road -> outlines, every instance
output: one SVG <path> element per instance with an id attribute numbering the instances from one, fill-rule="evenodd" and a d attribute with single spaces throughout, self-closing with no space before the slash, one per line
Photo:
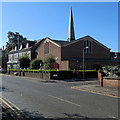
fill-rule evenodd
<path id="1" fill-rule="evenodd" d="M 39 118 L 37 119 L 44 118 L 55 118 L 53 119 L 62 118 L 116 118 L 118 115 L 118 99 L 112 97 L 101 95 L 96 94 L 84 91 L 76 90 L 71 88 L 72 84 L 74 83 L 56 82 L 45 82 L 38 80 L 40 79 L 33 78 L 21 77 L 4 75 L 2 77 L 2 96 L 21 111 L 29 118 Z M 78 82 L 73 85 L 82 85 L 81 82 Z"/>

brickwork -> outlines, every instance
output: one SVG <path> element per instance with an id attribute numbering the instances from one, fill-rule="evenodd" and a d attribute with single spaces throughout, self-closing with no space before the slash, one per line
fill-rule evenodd
<path id="1" fill-rule="evenodd" d="M 115 89 L 120 88 L 120 84 L 118 83 L 120 83 L 120 79 L 118 78 L 106 77 L 102 77 L 101 73 L 98 72 L 98 82 L 100 86 L 101 84 L 102 78 L 103 80 L 103 87 L 104 87 L 117 88 Z"/>
<path id="2" fill-rule="evenodd" d="M 119 63 L 112 60 L 111 61 L 110 49 L 105 46 L 92 38 L 93 37 L 87 36 L 82 38 L 81 38 L 77 40 L 66 44 L 60 45 L 48 38 L 45 38 L 41 43 L 38 48 L 36 52 L 37 52 L 37 58 L 42 59 L 43 59 L 47 56 L 49 56 L 51 55 L 55 57 L 57 62 L 62 70 L 69 69 L 83 69 L 83 41 L 87 40 L 91 41 L 92 45 L 91 44 L 92 48 L 91 53 L 84 53 L 84 57 L 85 69 L 93 69 L 93 66 L 96 64 L 100 66 L 109 65 L 115 65 Z M 49 42 L 49 54 L 44 54 L 44 46 L 46 42 Z"/>
<path id="3" fill-rule="evenodd" d="M 52 55 L 57 58 L 56 62 L 60 64 L 61 60 L 61 47 L 59 47 L 54 44 L 50 42 L 49 43 L 49 55 Z"/>
<path id="4" fill-rule="evenodd" d="M 44 52 L 44 43 L 43 43 L 38 47 L 37 52 L 37 58 L 42 59 L 45 57 Z"/>
<path id="5" fill-rule="evenodd" d="M 120 88 L 119 80 L 120 82 L 120 80 L 114 79 L 105 79 L 104 77 L 103 82 L 103 86 L 108 87 L 116 88 Z"/>
<path id="6" fill-rule="evenodd" d="M 84 39 L 74 43 L 75 44 L 71 44 L 67 46 L 63 47 L 62 48 L 61 55 L 62 53 L 62 59 L 78 58 L 83 58 L 83 40 L 87 40 L 85 39 L 90 40 L 88 39 L 92 40 L 91 39 L 87 37 L 85 38 Z M 100 44 L 100 45 L 93 40 L 92 43 L 92 53 L 85 53 L 85 58 L 96 59 L 110 59 L 110 50 L 105 48 Z"/>
<path id="7" fill-rule="evenodd" d="M 61 61 L 60 68 L 60 69 L 64 70 L 69 69 L 69 61 L 67 60 L 65 61 Z"/>

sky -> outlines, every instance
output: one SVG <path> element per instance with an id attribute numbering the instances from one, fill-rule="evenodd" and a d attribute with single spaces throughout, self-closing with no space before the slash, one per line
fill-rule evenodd
<path id="1" fill-rule="evenodd" d="M 0 47 L 1 47 L 6 44 L 8 40 L 7 35 L 8 31 L 14 32 L 18 32 L 29 40 L 37 40 L 41 39 L 45 37 L 50 37 L 51 39 L 58 40 L 67 40 L 68 29 L 70 12 L 70 8 L 72 5 L 72 8 L 74 24 L 75 37 L 76 39 L 89 35 L 106 46 L 112 50 L 110 51 L 118 51 L 118 3 L 116 2 L 3 2 L 2 5 L 2 46 L 0 42 Z"/>

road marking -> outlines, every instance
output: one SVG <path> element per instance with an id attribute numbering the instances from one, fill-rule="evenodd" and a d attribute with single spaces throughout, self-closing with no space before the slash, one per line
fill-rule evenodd
<path id="1" fill-rule="evenodd" d="M 3 103 L 4 103 L 10 108 L 14 111 L 16 110 L 6 102 L 1 98 L 0 98 Z"/>
<path id="2" fill-rule="evenodd" d="M 120 98 L 120 97 L 113 95 L 103 93 L 95 91 L 84 89 L 86 88 L 78 88 L 75 86 L 73 86 L 70 88 L 82 91 L 88 92 L 101 95 L 107 96 L 115 98 Z"/>
<path id="3" fill-rule="evenodd" d="M 64 102 L 75 105 L 75 106 L 82 107 L 80 105 L 67 100 L 57 97 L 56 96 L 48 95 L 49 96 L 53 98 L 57 99 Z"/>
<path id="4" fill-rule="evenodd" d="M 19 108 L 14 104 L 4 97 L 3 96 L 1 97 L 5 100 L 17 109 L 17 110 L 23 112 L 19 109 L 21 108 Z"/>
<path id="5" fill-rule="evenodd" d="M 23 117 L 20 115 L 20 113 L 18 113 L 18 111 L 21 112 L 23 112 L 15 105 L 2 96 L 0 98 L 3 103 L 6 104 L 11 110 L 14 111 L 18 116 L 23 119 Z M 16 108 L 18 111 L 15 110 Z M 10 105 L 10 104 L 12 104 Z M 12 105 L 12 106 L 11 106 Z M 18 120 L 19 120 L 19 119 Z"/>

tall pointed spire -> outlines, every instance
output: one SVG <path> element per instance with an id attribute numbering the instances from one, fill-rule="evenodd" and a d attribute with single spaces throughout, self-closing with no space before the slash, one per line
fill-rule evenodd
<path id="1" fill-rule="evenodd" d="M 70 41 L 75 40 L 74 26 L 73 19 L 72 11 L 72 7 L 71 6 L 70 13 L 69 23 L 68 34 L 67 41 L 72 42 Z"/>

